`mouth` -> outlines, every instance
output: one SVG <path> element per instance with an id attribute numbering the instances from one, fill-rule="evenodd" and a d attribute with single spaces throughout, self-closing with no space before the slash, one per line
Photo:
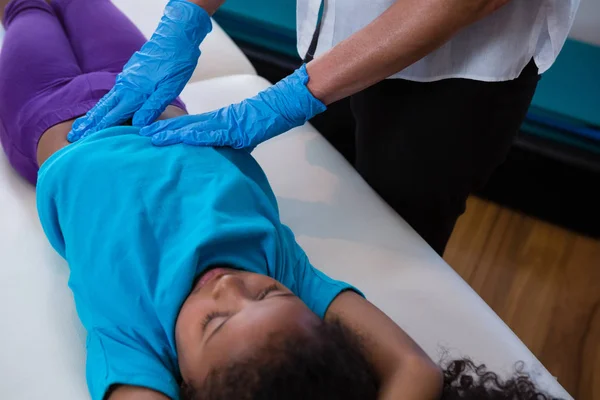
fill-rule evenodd
<path id="1" fill-rule="evenodd" d="M 211 281 L 219 278 L 231 272 L 228 268 L 216 268 L 210 269 L 202 274 L 194 286 L 193 291 L 199 290 Z"/>

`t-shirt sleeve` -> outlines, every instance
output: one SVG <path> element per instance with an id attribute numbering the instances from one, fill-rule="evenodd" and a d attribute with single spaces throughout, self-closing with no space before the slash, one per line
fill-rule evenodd
<path id="1" fill-rule="evenodd" d="M 287 274 L 288 278 L 288 282 L 282 281 L 282 283 L 292 290 L 313 312 L 323 319 L 330 305 L 337 296 L 344 291 L 351 290 L 364 297 L 363 293 L 353 286 L 347 283 L 337 280 L 331 278 L 313 266 L 310 262 L 308 257 L 304 251 L 295 240 L 294 236 L 290 229 L 285 226 L 288 243 L 287 245 L 290 263 L 286 268 L 290 268 Z"/>
<path id="2" fill-rule="evenodd" d="M 166 366 L 162 364 L 160 360 L 149 352 L 145 352 L 135 346 L 128 345 L 128 339 L 117 338 L 112 335 L 95 330 L 88 333 L 87 344 L 87 351 L 86 374 L 88 386 L 92 400 L 102 400 L 113 385 L 127 385 L 143 387 L 157 391 L 175 400 L 179 399 L 179 385 Z"/>

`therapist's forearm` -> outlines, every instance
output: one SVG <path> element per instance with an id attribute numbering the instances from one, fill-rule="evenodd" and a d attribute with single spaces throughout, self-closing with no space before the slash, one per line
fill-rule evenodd
<path id="1" fill-rule="evenodd" d="M 370 24 L 307 65 L 310 80 L 308 87 L 314 96 L 327 105 L 358 92 L 406 68 L 443 44 L 464 27 L 492 13 L 511 0 L 399 0 Z"/>

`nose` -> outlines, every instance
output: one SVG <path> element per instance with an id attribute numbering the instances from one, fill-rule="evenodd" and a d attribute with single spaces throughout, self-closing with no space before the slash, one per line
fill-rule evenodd
<path id="1" fill-rule="evenodd" d="M 251 295 L 242 278 L 236 274 L 229 274 L 218 278 L 212 291 L 212 295 L 215 300 L 221 300 L 232 301 L 241 306 L 245 302 L 251 300 Z"/>

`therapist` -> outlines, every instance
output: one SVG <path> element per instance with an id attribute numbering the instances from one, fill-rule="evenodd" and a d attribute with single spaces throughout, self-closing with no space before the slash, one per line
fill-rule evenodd
<path id="1" fill-rule="evenodd" d="M 300 54 L 312 60 L 291 75 L 255 97 L 210 113 L 158 122 L 148 126 L 182 90 L 194 71 L 200 54 L 198 47 L 211 28 L 210 17 L 225 0 L 171 0 L 156 32 L 147 44 L 131 59 L 117 79 L 116 87 L 93 109 L 76 123 L 68 138 L 72 142 L 96 131 L 131 119 L 157 145 L 185 144 L 253 149 L 262 142 L 300 125 L 325 109 L 327 105 L 349 96 L 356 123 L 356 168 L 372 187 L 441 255 L 458 218 L 464 212 L 467 196 L 483 184 L 505 157 L 530 105 L 540 75 L 551 66 L 563 46 L 580 0 L 325 0 L 321 20 L 318 24 L 321 0 L 298 0 L 298 47 Z"/>

